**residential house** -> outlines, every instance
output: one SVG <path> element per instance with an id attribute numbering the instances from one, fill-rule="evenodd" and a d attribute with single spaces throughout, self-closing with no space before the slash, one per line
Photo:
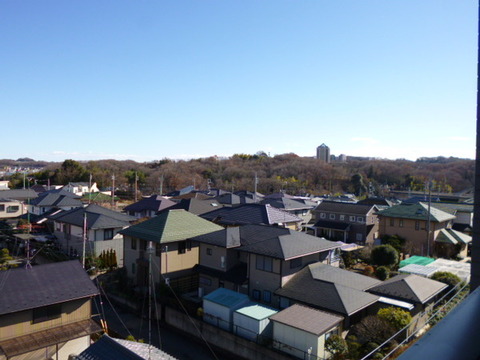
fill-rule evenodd
<path id="1" fill-rule="evenodd" d="M 294 198 L 285 197 L 277 198 L 268 198 L 268 197 L 261 201 L 261 204 L 268 204 L 273 207 L 280 209 L 298 217 L 302 219 L 302 224 L 308 224 L 313 217 L 312 210 L 317 207 L 317 203 L 312 201 L 304 200 L 298 200 Z"/>
<path id="2" fill-rule="evenodd" d="M 473 204 L 461 203 L 432 202 L 431 205 L 438 209 L 449 213 L 455 215 L 452 225 L 452 229 L 465 233 L 471 236 L 473 232 Z"/>
<path id="3" fill-rule="evenodd" d="M 0 272 L 0 283 L 2 287 L 2 296 L 0 296 L 0 360 L 7 360 L 54 359 L 65 360 L 70 359 L 70 355 L 75 355 L 80 353 L 90 345 L 90 335 L 102 330 L 91 318 L 92 312 L 92 299 L 100 293 L 77 260 L 28 267 L 12 269 Z"/>
<path id="4" fill-rule="evenodd" d="M 248 203 L 255 203 L 255 201 L 249 197 L 243 196 L 244 197 L 231 193 L 225 193 L 216 197 L 215 198 L 218 202 L 226 206 L 231 206 Z"/>
<path id="5" fill-rule="evenodd" d="M 0 197 L 4 199 L 17 200 L 26 203 L 31 200 L 37 197 L 38 196 L 36 192 L 32 189 L 12 189 L 8 190 L 1 190 L 0 195 Z"/>
<path id="6" fill-rule="evenodd" d="M 374 306 L 379 299 L 378 296 L 368 293 L 367 290 L 381 283 L 382 281 L 319 262 L 308 265 L 299 271 L 283 286 L 274 292 L 280 299 L 280 308 L 286 308 L 297 303 L 339 315 L 344 317 L 343 329 L 348 330 L 350 326 L 360 321 L 364 317 L 376 313 Z"/>
<path id="7" fill-rule="evenodd" d="M 400 274 L 389 279 L 369 289 L 367 291 L 381 297 L 380 302 L 384 302 L 385 304 L 403 307 L 401 303 L 411 304 L 410 312 L 413 317 L 411 329 L 414 330 L 424 327 L 432 309 L 433 305 L 448 286 L 445 284 L 425 277 L 412 274 Z M 381 301 L 386 298 L 400 301 L 400 306 L 397 302 Z"/>
<path id="8" fill-rule="evenodd" d="M 92 193 L 99 192 L 96 182 L 91 183 L 85 182 L 71 182 L 69 183 L 63 187 L 64 190 L 75 194 L 75 195 L 82 196 L 87 193 Z"/>
<path id="9" fill-rule="evenodd" d="M 167 281 L 176 280 L 179 285 L 187 289 L 199 287 L 192 269 L 198 263 L 199 255 L 199 247 L 197 243 L 193 243 L 189 239 L 193 237 L 221 230 L 221 226 L 212 223 L 182 209 L 171 210 L 167 209 L 157 216 L 123 230 L 125 253 L 125 265 L 128 277 L 138 286 L 147 286 L 149 255 L 148 250 L 150 242 L 154 248 L 151 253 L 152 257 L 153 278 L 155 283 L 163 283 Z"/>
<path id="10" fill-rule="evenodd" d="M 245 204 L 237 206 L 231 207 L 226 207 L 200 215 L 204 218 L 224 226 L 237 226 L 247 224 L 259 224 L 286 227 L 295 230 L 299 230 L 302 222 L 302 219 L 285 211 L 273 207 L 267 204 Z"/>
<path id="11" fill-rule="evenodd" d="M 0 219 L 6 219 L 17 218 L 19 217 L 27 212 L 26 206 L 21 202 L 17 200 L 8 199 L 4 198 L 0 198 Z"/>
<path id="12" fill-rule="evenodd" d="M 212 198 L 208 197 L 203 199 L 197 197 L 193 198 L 182 199 L 176 204 L 169 208 L 172 209 L 183 209 L 193 214 L 197 215 L 201 215 L 223 207 L 218 201 Z"/>
<path id="13" fill-rule="evenodd" d="M 176 205 L 175 202 L 159 195 L 153 195 L 149 197 L 144 198 L 137 202 L 129 205 L 122 210 L 127 213 L 131 216 L 138 218 L 143 218 L 145 217 L 150 218 L 155 216 L 158 212 Z"/>
<path id="14" fill-rule="evenodd" d="M 250 224 L 237 227 L 230 227 L 222 230 L 191 238 L 196 243 L 200 243 L 200 250 L 199 265 L 195 268 L 200 275 L 199 281 L 202 292 L 208 293 L 220 287 L 224 287 L 236 291 L 247 294 L 253 299 L 275 307 L 280 305 L 278 297 L 273 294 L 279 288 L 283 286 L 304 266 L 311 263 L 321 262 L 338 265 L 338 254 L 339 244 L 290 229 L 261 225 Z"/>
<path id="15" fill-rule="evenodd" d="M 150 344 L 133 341 L 114 338 L 104 334 L 101 338 L 91 345 L 81 353 L 73 359 L 78 360 L 108 360 L 112 359 L 131 360 L 147 360 L 151 359 L 162 360 L 176 360 L 176 359 L 163 351 Z"/>
<path id="16" fill-rule="evenodd" d="M 82 207 L 83 203 L 79 199 L 79 197 L 71 193 L 65 191 L 61 192 L 51 192 L 47 191 L 42 193 L 36 198 L 29 201 L 28 208 L 30 214 L 37 215 L 42 215 L 53 210 L 63 210 L 67 211 L 75 208 Z"/>
<path id="17" fill-rule="evenodd" d="M 379 211 L 378 215 L 380 222 L 380 235 L 396 235 L 406 239 L 406 251 L 415 255 L 424 255 L 428 256 L 432 254 L 450 257 L 455 255 L 466 256 L 467 252 L 467 244 L 471 241 L 470 237 L 452 229 L 452 225 L 455 218 L 455 215 L 436 208 L 425 203 L 420 202 L 418 203 L 397 205 L 385 210 Z"/>
<path id="18" fill-rule="evenodd" d="M 376 213 L 378 209 L 375 205 L 361 205 L 357 204 L 331 201 L 324 201 L 315 208 L 314 213 L 315 223 L 313 226 L 316 235 L 325 237 L 330 240 L 334 240 L 349 243 L 356 243 L 362 245 L 373 245 L 375 239 L 379 238 L 379 232 L 378 219 Z"/>
<path id="19" fill-rule="evenodd" d="M 325 349 L 325 341 L 332 335 L 336 335 L 341 334 L 343 317 L 333 314 L 308 307 L 297 304 L 295 304 L 287 308 L 270 317 L 270 319 L 273 323 L 273 347 L 301 359 L 326 359 L 332 356 Z"/>
<path id="20" fill-rule="evenodd" d="M 88 206 L 65 211 L 52 215 L 49 217 L 54 223 L 54 234 L 57 239 L 58 243 L 63 250 L 71 255 L 75 254 L 81 255 L 83 251 L 85 236 L 86 238 L 85 252 L 94 256 L 100 256 L 103 251 L 114 250 L 116 254 L 118 267 L 122 267 L 124 258 L 123 249 L 123 237 L 119 232 L 129 226 L 136 220 L 134 217 L 105 208 L 95 204 L 90 204 Z"/>
<path id="21" fill-rule="evenodd" d="M 242 198 L 247 197 L 255 201 L 252 202 L 258 202 L 262 200 L 262 199 L 266 196 L 258 192 L 252 192 L 244 190 L 238 190 L 240 191 L 235 191 L 234 194 L 239 196 Z"/>

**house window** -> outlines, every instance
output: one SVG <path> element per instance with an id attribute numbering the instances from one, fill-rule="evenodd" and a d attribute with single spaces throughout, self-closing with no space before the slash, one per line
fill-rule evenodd
<path id="1" fill-rule="evenodd" d="M 321 219 L 326 218 L 326 214 L 324 213 L 320 213 L 320 218 L 323 218 Z"/>
<path id="2" fill-rule="evenodd" d="M 131 248 L 132 250 L 136 250 L 137 248 L 137 239 L 135 238 L 131 238 Z"/>
<path id="3" fill-rule="evenodd" d="M 112 228 L 110 229 L 105 229 L 104 232 L 104 240 L 108 240 L 113 239 L 114 229 Z"/>
<path id="4" fill-rule="evenodd" d="M 133 263 L 131 265 L 131 270 L 132 274 L 135 274 L 136 272 L 136 265 L 137 264 Z"/>
<path id="5" fill-rule="evenodd" d="M 186 251 L 186 241 L 182 241 L 178 243 L 178 254 L 184 254 Z"/>
<path id="6" fill-rule="evenodd" d="M 61 317 L 62 309 L 62 308 L 61 304 L 54 304 L 56 305 L 51 305 L 33 309 L 33 314 L 32 323 L 34 324 L 59 318 Z"/>
<path id="7" fill-rule="evenodd" d="M 400 219 L 399 222 L 399 227 L 403 227 L 403 219 Z"/>
<path id="8" fill-rule="evenodd" d="M 269 257 L 258 255 L 256 257 L 256 269 L 259 270 L 270 272 L 273 272 L 273 259 Z"/>
<path id="9" fill-rule="evenodd" d="M 355 221 L 355 216 L 350 216 L 349 219 L 352 223 L 353 222 Z"/>
<path id="10" fill-rule="evenodd" d="M 420 230 L 420 222 L 419 221 L 415 221 L 415 230 Z"/>
<path id="11" fill-rule="evenodd" d="M 5 205 L 3 204 L 1 205 L 0 206 L 0 212 L 4 212 L 5 210 Z"/>
<path id="12" fill-rule="evenodd" d="M 362 233 L 356 233 L 356 241 L 360 242 L 363 241 L 363 237 Z"/>
<path id="13" fill-rule="evenodd" d="M 342 221 L 346 220 L 345 219 L 345 215 L 339 215 L 339 219 Z"/>
<path id="14" fill-rule="evenodd" d="M 364 218 L 362 217 L 357 217 L 357 222 L 363 223 L 364 222 Z"/>
<path id="15" fill-rule="evenodd" d="M 394 226 L 395 220 L 394 222 L 394 218 L 390 218 L 390 226 Z"/>
<path id="16" fill-rule="evenodd" d="M 155 245 L 155 255 L 157 256 L 161 256 L 162 249 L 161 244 L 157 243 Z"/>
<path id="17" fill-rule="evenodd" d="M 192 244 L 191 240 L 186 240 L 186 249 L 187 251 L 191 251 L 192 245 Z"/>
<path id="18" fill-rule="evenodd" d="M 330 219 L 334 220 L 335 218 L 335 214 L 329 214 L 329 219 Z"/>
<path id="19" fill-rule="evenodd" d="M 147 241 L 143 240 L 140 240 L 140 242 L 142 250 L 146 251 L 148 246 L 148 245 Z"/>
<path id="20" fill-rule="evenodd" d="M 298 267 L 302 266 L 302 258 L 298 258 L 290 260 L 290 269 L 298 268 Z"/>
<path id="21" fill-rule="evenodd" d="M 206 254 L 210 256 L 212 255 L 212 248 L 207 248 L 206 250 Z"/>
<path id="22" fill-rule="evenodd" d="M 19 211 L 19 206 L 8 206 L 7 209 L 7 213 L 14 213 Z"/>
<path id="23" fill-rule="evenodd" d="M 260 300 L 260 292 L 259 290 L 255 290 L 255 288 L 252 292 L 252 296 L 254 300 Z"/>
<path id="24" fill-rule="evenodd" d="M 269 303 L 271 302 L 271 292 L 266 290 L 264 290 L 263 293 L 263 301 Z"/>

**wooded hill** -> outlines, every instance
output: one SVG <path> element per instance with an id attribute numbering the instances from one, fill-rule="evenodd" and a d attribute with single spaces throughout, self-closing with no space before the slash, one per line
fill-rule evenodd
<path id="1" fill-rule="evenodd" d="M 291 194 L 309 193 L 318 195 L 351 192 L 362 195 L 368 191 L 373 195 L 383 195 L 387 189 L 423 191 L 426 182 L 431 181 L 433 191 L 444 192 L 458 192 L 474 186 L 474 160 L 453 158 L 422 158 L 417 161 L 351 158 L 345 163 L 336 162 L 328 164 L 314 158 L 300 157 L 292 153 L 270 157 L 264 153 L 254 155 L 236 154 L 229 158 L 221 158 L 213 157 L 180 161 L 166 159 L 142 163 L 131 161 L 104 160 L 80 162 L 66 159 L 63 163 L 27 162 L 30 167 L 41 164 L 42 168 L 39 172 L 29 175 L 31 186 L 35 182 L 45 185 L 50 179 L 50 184 L 66 184 L 71 181 L 89 181 L 90 175 L 99 188 L 107 188 L 112 186 L 112 175 L 115 175 L 115 187 L 127 195 L 132 192 L 136 174 L 138 178 L 138 187 L 143 195 L 159 193 L 161 185 L 164 193 L 191 185 L 198 189 L 219 188 L 230 191 L 254 189 L 255 172 L 258 179 L 257 191 L 266 194 L 283 190 Z M 11 188 L 23 187 L 23 174 L 16 174 L 10 177 Z M 6 166 L 15 166 L 18 161 L 8 160 L 0 160 L 0 169 Z M 20 165 L 26 165 L 23 160 Z"/>

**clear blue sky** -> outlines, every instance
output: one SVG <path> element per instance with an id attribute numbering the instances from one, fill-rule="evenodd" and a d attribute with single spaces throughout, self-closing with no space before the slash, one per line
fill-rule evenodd
<path id="1" fill-rule="evenodd" d="M 475 153 L 475 130 L 478 3 L 470 0 L 308 0 L 191 0 L 109 0 L 28 1 L 2 0 L 0 4 L 0 82 L 1 158 L 29 157 L 50 161 L 104 159 L 147 161 L 166 157 L 180 159 L 265 151 L 272 155 L 293 152 L 302 156 L 313 156 L 318 145 L 326 143 L 334 154 L 415 159 L 421 156 L 453 156 L 473 158 Z"/>

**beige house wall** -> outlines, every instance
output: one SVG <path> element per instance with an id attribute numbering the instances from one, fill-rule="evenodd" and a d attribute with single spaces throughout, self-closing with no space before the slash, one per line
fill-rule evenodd
<path id="1" fill-rule="evenodd" d="M 91 315 L 91 299 L 81 299 L 62 304 L 62 313 L 60 318 L 41 322 L 34 324 L 32 323 L 33 317 L 33 310 L 28 310 L 0 316 L 0 341 L 1 341 L 29 334 L 35 332 L 49 329 L 55 327 L 89 319 Z"/>
<path id="2" fill-rule="evenodd" d="M 257 257 L 260 255 L 250 254 L 248 266 L 249 288 L 249 296 L 254 299 L 254 290 L 260 291 L 260 299 L 256 300 L 270 305 L 275 307 L 279 307 L 279 298 L 274 295 L 274 291 L 278 289 L 281 285 L 281 260 L 272 258 L 272 266 L 273 270 L 272 272 L 256 269 Z M 263 301 L 264 291 L 269 291 L 271 294 L 271 302 L 267 302 Z"/>

